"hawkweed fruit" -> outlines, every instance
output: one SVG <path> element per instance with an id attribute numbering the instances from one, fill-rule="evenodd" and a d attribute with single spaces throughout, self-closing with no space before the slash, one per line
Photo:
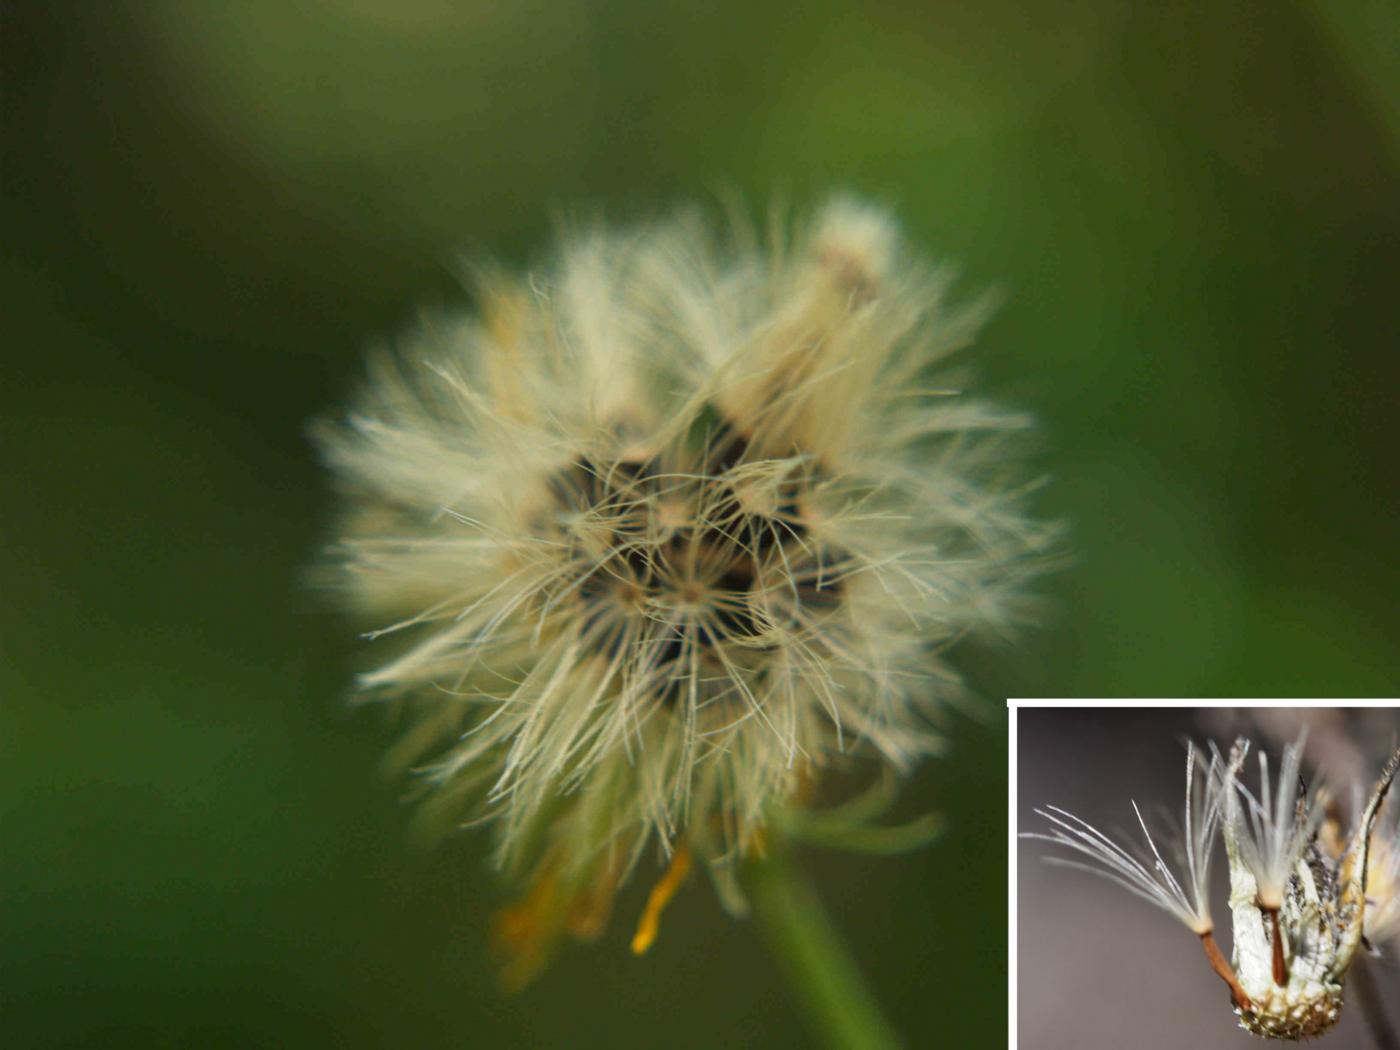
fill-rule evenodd
<path id="1" fill-rule="evenodd" d="M 382 664 L 359 679 L 366 696 L 406 702 L 409 728 L 399 748 L 436 813 L 493 825 L 499 865 L 532 884 L 497 929 L 516 982 L 531 976 L 564 930 L 585 937 L 602 928 L 617 887 L 647 853 L 669 861 L 638 928 L 635 949 L 649 945 L 660 908 L 697 860 L 737 911 L 736 861 L 761 848 L 770 819 L 812 797 L 815 783 L 844 755 L 864 755 L 902 772 L 939 746 L 932 717 L 959 689 L 942 653 L 957 637 L 1014 621 L 1021 580 L 1034 570 L 1049 533 L 1024 518 L 1004 439 L 1027 421 L 963 394 L 943 365 L 975 333 L 984 307 L 946 308 L 946 277 L 907 251 L 885 212 L 842 198 L 797 230 L 763 243 L 741 230 L 720 241 L 695 214 L 622 233 L 599 231 L 568 237 L 551 262 L 519 280 L 488 267 L 476 274 L 477 315 L 427 322 L 394 353 L 377 357 L 355 413 L 317 428 L 317 442 L 345 491 L 342 535 L 330 555 L 332 579 L 372 621 Z"/>
<path id="2" fill-rule="evenodd" d="M 1272 1039 L 1299 1040 L 1319 1035 L 1338 1021 L 1344 1002 L 1345 983 L 1359 950 L 1395 933 L 1397 895 L 1394 820 L 1379 819 L 1400 762 L 1400 751 L 1391 759 L 1359 810 L 1349 835 L 1344 833 L 1337 807 L 1324 787 L 1307 788 L 1300 777 L 1304 738 L 1285 748 L 1277 779 L 1271 777 L 1268 759 L 1261 751 L 1253 789 L 1243 776 L 1249 741 L 1238 739 L 1226 760 L 1213 746 L 1208 763 L 1188 745 L 1184 837 L 1173 841 L 1168 853 L 1182 857 L 1191 894 L 1187 895 L 1138 813 L 1147 849 L 1129 850 L 1080 819 L 1054 807 L 1035 811 L 1051 823 L 1050 832 L 1026 834 L 1071 850 L 1090 863 L 1049 858 L 1108 878 L 1172 914 L 1200 938 L 1212 968 L 1227 983 L 1240 1025 L 1252 1033 Z M 1210 866 L 1218 835 L 1224 843 L 1229 870 L 1233 960 L 1227 964 L 1216 943 L 1208 898 Z"/>

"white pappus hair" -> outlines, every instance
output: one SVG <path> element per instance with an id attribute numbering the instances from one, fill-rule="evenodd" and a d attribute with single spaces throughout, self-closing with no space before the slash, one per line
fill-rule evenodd
<path id="1" fill-rule="evenodd" d="M 1049 834 L 1027 833 L 1021 837 L 1042 840 L 1068 849 L 1088 859 L 1089 864 L 1056 857 L 1047 858 L 1051 863 L 1087 871 L 1113 882 L 1172 915 L 1198 935 L 1208 935 L 1214 927 L 1209 900 L 1210 871 L 1220 822 L 1226 780 L 1219 755 L 1212 755 L 1208 766 L 1203 764 L 1192 743 L 1188 742 L 1185 772 L 1185 793 L 1182 834 L 1171 842 L 1171 852 L 1181 857 L 1181 879 L 1164 859 L 1134 800 L 1131 805 L 1147 848 L 1130 850 L 1083 820 L 1053 805 L 1035 812 L 1053 825 Z"/>

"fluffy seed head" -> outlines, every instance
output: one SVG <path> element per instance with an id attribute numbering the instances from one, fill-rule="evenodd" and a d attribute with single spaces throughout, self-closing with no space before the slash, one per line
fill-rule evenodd
<path id="1" fill-rule="evenodd" d="M 370 696 L 407 698 L 415 713 L 405 748 L 441 804 L 495 823 L 502 864 L 535 867 L 579 899 L 606 896 L 649 841 L 668 852 L 679 840 L 718 867 L 752 847 L 771 807 L 789 802 L 842 752 L 863 751 L 902 771 L 938 744 L 929 719 L 957 688 L 941 649 L 964 632 L 1003 625 L 1048 533 L 1021 516 L 1001 440 L 1026 422 L 960 393 L 939 365 L 972 336 L 983 310 L 946 308 L 944 277 L 908 253 L 885 212 L 845 198 L 829 204 L 810 225 L 763 248 L 742 232 L 719 244 L 694 214 L 626 233 L 593 232 L 568 238 L 550 264 L 520 281 L 490 269 L 479 277 L 479 315 L 423 325 L 396 355 L 378 358 L 356 413 L 317 430 L 318 443 L 347 493 L 343 536 L 334 549 L 334 578 L 377 623 L 385 660 L 360 683 Z"/>
<path id="2" fill-rule="evenodd" d="M 1243 817 L 1238 801 L 1223 829 L 1230 864 L 1235 966 L 1252 1003 L 1237 1012 L 1242 1026 L 1260 1036 L 1295 1040 L 1316 1036 L 1337 1022 L 1344 1002 L 1344 982 L 1363 937 L 1369 905 L 1366 895 L 1375 822 L 1396 774 L 1398 753 L 1382 773 L 1348 843 L 1332 846 L 1318 831 L 1323 791 L 1290 790 L 1285 781 L 1297 784 L 1303 737 L 1284 752 L 1278 789 L 1280 807 L 1287 794 L 1288 807 L 1270 809 L 1267 765 L 1262 760 L 1259 799 L 1235 781 L 1235 792 L 1257 819 Z M 1261 845 L 1292 859 L 1290 868 L 1279 874 L 1278 860 L 1262 855 Z M 1283 884 L 1278 898 L 1267 892 L 1260 873 Z M 1290 812 L 1292 831 L 1282 834 L 1276 824 Z M 1300 830 L 1306 835 L 1300 846 L 1289 842 Z M 1247 744 L 1241 740 L 1234 747 L 1241 759 Z"/>

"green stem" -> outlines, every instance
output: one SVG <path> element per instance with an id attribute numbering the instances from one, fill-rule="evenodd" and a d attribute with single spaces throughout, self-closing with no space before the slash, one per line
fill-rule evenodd
<path id="1" fill-rule="evenodd" d="M 829 918 L 810 880 L 796 867 L 783 843 L 771 843 L 768 856 L 749 865 L 747 882 L 753 907 L 770 947 L 811 1022 L 815 1035 L 832 1050 L 898 1050 L 903 1044 L 875 1000 Z"/>

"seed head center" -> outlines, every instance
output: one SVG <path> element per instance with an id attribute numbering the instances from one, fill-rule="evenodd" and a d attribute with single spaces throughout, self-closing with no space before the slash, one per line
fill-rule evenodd
<path id="1" fill-rule="evenodd" d="M 787 627 L 827 614 L 841 602 L 841 585 L 830 569 L 843 556 L 815 541 L 804 521 L 809 482 L 800 477 L 771 484 L 757 484 L 768 464 L 747 462 L 747 444 L 724 427 L 721 439 L 709 441 L 698 462 L 670 463 L 665 455 L 632 453 L 616 458 L 579 458 L 549 479 L 558 521 L 565 535 L 570 568 L 583 580 L 576 589 L 585 625 L 606 622 L 632 631 L 662 662 L 679 661 L 687 650 L 715 651 L 731 643 L 759 649 L 768 643 L 757 641 L 784 619 Z M 596 632 L 600 645 L 612 645 L 626 631 Z M 782 609 L 762 596 L 780 592 L 793 597 Z"/>

